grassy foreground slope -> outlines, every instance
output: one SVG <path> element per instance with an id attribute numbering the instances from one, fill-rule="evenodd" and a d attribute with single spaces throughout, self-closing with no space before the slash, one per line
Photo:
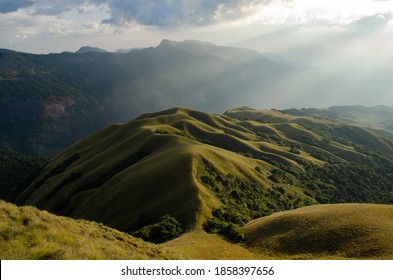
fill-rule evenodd
<path id="1" fill-rule="evenodd" d="M 171 253 L 156 245 L 148 243 L 124 233 L 117 231 L 97 223 L 56 216 L 45 211 L 40 211 L 32 207 L 18 207 L 12 204 L 0 200 L 0 259 L 100 259 L 179 259 L 181 256 Z"/>
<path id="2" fill-rule="evenodd" d="M 339 259 L 343 258 L 360 259 L 393 259 L 393 206 L 389 205 L 361 204 L 337 204 L 335 205 L 316 205 L 288 211 L 279 212 L 269 216 L 253 220 L 244 227 L 248 246 L 252 252 L 272 256 L 276 258 L 323 259 Z"/>
<path id="3" fill-rule="evenodd" d="M 197 230 L 185 234 L 160 246 L 145 242 L 129 235 L 96 223 L 56 216 L 45 211 L 40 211 L 30 206 L 20 207 L 0 201 L 0 259 L 180 259 L 184 258 L 191 259 L 393 259 L 393 206 L 365 204 L 316 205 L 278 213 L 252 221 L 244 227 L 247 239 L 245 245 L 234 244 L 221 236 Z"/>

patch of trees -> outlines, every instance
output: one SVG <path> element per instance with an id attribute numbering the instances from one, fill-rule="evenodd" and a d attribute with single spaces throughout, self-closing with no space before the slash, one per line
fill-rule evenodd
<path id="1" fill-rule="evenodd" d="M 257 182 L 255 182 L 246 177 L 241 178 L 232 174 L 221 175 L 211 167 L 209 167 L 199 175 L 200 182 L 212 190 L 225 206 L 212 212 L 213 218 L 204 224 L 204 228 L 207 232 L 223 234 L 232 241 L 239 242 L 243 241 L 242 233 L 240 229 L 241 226 L 253 219 L 271 214 L 278 211 L 293 209 L 303 206 L 313 204 L 314 200 L 305 196 L 298 195 L 289 191 L 283 184 L 279 183 L 269 187 L 264 186 Z M 289 175 L 282 170 L 275 170 L 271 176 L 277 176 L 277 181 L 281 182 L 288 179 Z M 282 174 L 285 178 L 279 178 Z"/>
<path id="2" fill-rule="evenodd" d="M 376 203 L 393 204 L 393 160 L 385 156 L 374 154 L 369 160 L 367 164 L 355 163 L 348 163 L 344 162 L 328 165 L 322 167 L 318 166 L 308 166 L 305 173 L 300 174 L 301 185 L 304 189 L 310 191 L 307 193 L 312 195 L 319 203 L 349 203 L 353 202 L 372 203 Z"/>
<path id="3" fill-rule="evenodd" d="M 183 233 L 183 229 L 180 223 L 173 217 L 167 214 L 158 219 L 155 223 L 149 224 L 132 233 L 133 235 L 142 239 L 149 242 L 158 243 L 162 243 L 170 240 L 175 238 L 179 236 Z"/>

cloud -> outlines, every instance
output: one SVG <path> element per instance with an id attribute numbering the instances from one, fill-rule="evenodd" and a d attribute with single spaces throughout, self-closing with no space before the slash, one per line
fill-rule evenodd
<path id="1" fill-rule="evenodd" d="M 103 21 L 103 23 L 111 24 L 117 26 L 121 26 L 133 23 L 137 23 L 141 25 L 162 27 L 185 26 L 204 26 L 209 25 L 223 21 L 229 21 L 239 19 L 247 16 L 254 12 L 256 8 L 271 2 L 271 0 L 201 0 L 135 0 L 131 1 L 127 0 L 106 0 L 105 2 L 110 10 L 111 17 Z M 95 3 L 102 3 L 100 0 Z"/>
<path id="2" fill-rule="evenodd" d="M 0 2 L 0 13 L 4 13 L 3 14 L 17 11 L 18 10 L 21 8 L 24 8 L 32 5 L 34 2 L 26 0 L 12 0 L 8 1 L 6 0 Z"/>
<path id="3" fill-rule="evenodd" d="M 106 5 L 111 16 L 101 22 L 120 27 L 135 23 L 140 25 L 164 27 L 173 26 L 204 26 L 223 21 L 227 21 L 239 19 L 252 14 L 256 8 L 268 4 L 274 0 L 69 0 L 70 1 L 59 0 L 2 0 L 0 3 L 0 13 L 7 13 L 15 11 L 22 8 L 29 8 L 29 13 L 33 15 L 58 15 L 76 9 L 83 14 L 84 9 L 79 8 L 91 4 L 98 6 Z M 275 0 L 282 2 L 289 2 L 293 0 Z"/>
<path id="4" fill-rule="evenodd" d="M 51 16 L 54 15 L 58 15 L 71 10 L 75 8 L 79 10 L 82 14 L 86 11 L 85 7 L 91 5 L 91 4 L 99 6 L 99 5 L 107 2 L 107 0 L 66 0 L 68 1 L 60 0 L 0 0 L 0 13 L 4 14 L 13 12 L 17 11 L 21 9 L 26 9 L 30 14 L 35 15 L 47 15 Z"/>
<path id="5" fill-rule="evenodd" d="M 388 13 L 384 14 L 375 14 L 370 16 L 366 16 L 356 20 L 349 24 L 349 30 L 356 33 L 362 33 L 367 34 L 372 33 L 381 29 L 387 26 L 389 22 L 393 17 L 391 13 Z"/>
<path id="6" fill-rule="evenodd" d="M 35 4 L 32 8 L 32 14 L 39 15 L 59 15 L 63 13 L 67 12 L 75 8 L 82 14 L 84 10 L 83 7 L 89 4 L 93 4 L 101 2 L 104 2 L 104 0 L 70 0 L 66 1 L 60 0 L 37 0 Z"/>

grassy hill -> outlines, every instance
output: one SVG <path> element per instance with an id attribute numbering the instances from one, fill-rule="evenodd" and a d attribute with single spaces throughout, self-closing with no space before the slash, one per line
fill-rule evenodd
<path id="1" fill-rule="evenodd" d="M 393 108 L 386 106 L 376 106 L 372 107 L 358 106 L 334 106 L 326 109 L 304 108 L 300 110 L 298 109 L 288 109 L 283 111 L 293 115 L 304 116 L 310 116 L 334 120 L 335 121 L 339 121 L 369 129 L 375 131 L 375 132 L 391 139 L 393 138 Z"/>
<path id="2" fill-rule="evenodd" d="M 319 140 L 326 143 L 332 140 L 345 145 L 349 143 L 357 146 L 354 147 L 359 149 L 362 145 L 373 150 L 376 150 L 382 153 L 387 153 L 393 156 L 393 142 L 388 138 L 381 136 L 370 129 L 367 119 L 374 119 L 367 117 L 375 113 L 377 107 L 371 107 L 369 108 L 363 107 L 363 112 L 369 112 L 369 115 L 364 116 L 362 121 L 354 116 L 352 119 L 343 119 L 338 113 L 336 117 L 328 114 L 324 115 L 325 110 L 301 109 L 303 110 L 291 109 L 282 111 L 272 110 L 256 110 L 248 108 L 240 108 L 227 111 L 225 114 L 238 119 L 247 120 L 255 120 L 264 123 L 288 123 L 300 125 L 309 130 L 322 136 Z M 342 112 L 347 108 L 348 114 L 353 111 L 356 112 L 356 106 L 342 108 Z M 292 134 L 298 133 L 292 129 Z M 385 129 L 385 134 L 390 132 Z M 313 114 L 306 112 L 314 112 Z"/>
<path id="3" fill-rule="evenodd" d="M 245 226 L 247 244 L 251 251 L 257 254 L 263 254 L 286 259 L 361 259 L 393 259 L 393 206 L 389 205 L 354 204 L 337 204 L 335 205 L 316 205 L 293 210 L 276 213 L 267 217 L 260 218 L 252 221 Z"/>
<path id="4" fill-rule="evenodd" d="M 48 259 L 75 259 L 79 260 L 84 259 L 94 260 L 105 259 L 116 259 L 120 260 L 129 259 L 177 259 L 182 258 L 180 255 L 171 253 L 156 245 L 150 244 L 126 234 L 112 229 L 97 223 L 56 216 L 45 211 L 40 211 L 32 207 L 18 207 L 12 204 L 0 200 L 0 259 L 33 259 L 37 260 Z"/>
<path id="5" fill-rule="evenodd" d="M 187 231 L 198 230 L 224 234 L 233 240 L 242 241 L 244 237 L 241 227 L 251 220 L 277 212 L 320 203 L 342 203 L 355 202 L 388 204 L 393 202 L 392 181 L 393 164 L 390 147 L 391 141 L 366 130 L 368 146 L 357 144 L 361 139 L 338 135 L 334 131 L 339 130 L 342 124 L 308 117 L 299 118 L 272 111 L 264 112 L 266 120 L 242 116 L 246 114 L 260 114 L 252 110 L 241 108 L 241 117 L 233 111 L 220 116 L 183 108 L 174 108 L 161 112 L 145 114 L 128 123 L 112 125 L 71 146 L 44 167 L 40 174 L 16 198 L 16 203 L 32 205 L 58 214 L 101 222 L 114 228 L 140 236 L 148 240 L 158 240 L 154 236 L 166 235 L 172 238 Z"/>

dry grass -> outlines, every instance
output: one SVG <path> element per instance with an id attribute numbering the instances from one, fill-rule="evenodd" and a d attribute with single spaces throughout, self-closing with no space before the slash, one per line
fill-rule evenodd
<path id="1" fill-rule="evenodd" d="M 335 205 L 318 205 L 276 213 L 270 216 L 251 221 L 245 228 L 248 245 L 253 252 L 270 255 L 276 258 L 295 259 L 393 259 L 393 206 L 387 205 L 361 204 L 337 204 Z"/>
<path id="2" fill-rule="evenodd" d="M 178 259 L 183 257 L 167 251 L 161 247 L 148 243 L 121 232 L 112 229 L 96 223 L 56 216 L 44 211 L 40 211 L 32 207 L 18 207 L 14 205 L 0 201 L 0 259 L 38 259 L 87 259 L 91 260 L 108 259 Z"/>
<path id="3" fill-rule="evenodd" d="M 234 244 L 221 236 L 216 234 L 208 234 L 203 231 L 192 231 L 194 232 L 189 232 L 176 239 L 163 244 L 163 247 L 169 250 L 183 255 L 188 259 L 224 260 L 247 259 L 257 259 L 262 256 L 257 255 L 248 250 L 243 246 L 238 244 Z"/>

